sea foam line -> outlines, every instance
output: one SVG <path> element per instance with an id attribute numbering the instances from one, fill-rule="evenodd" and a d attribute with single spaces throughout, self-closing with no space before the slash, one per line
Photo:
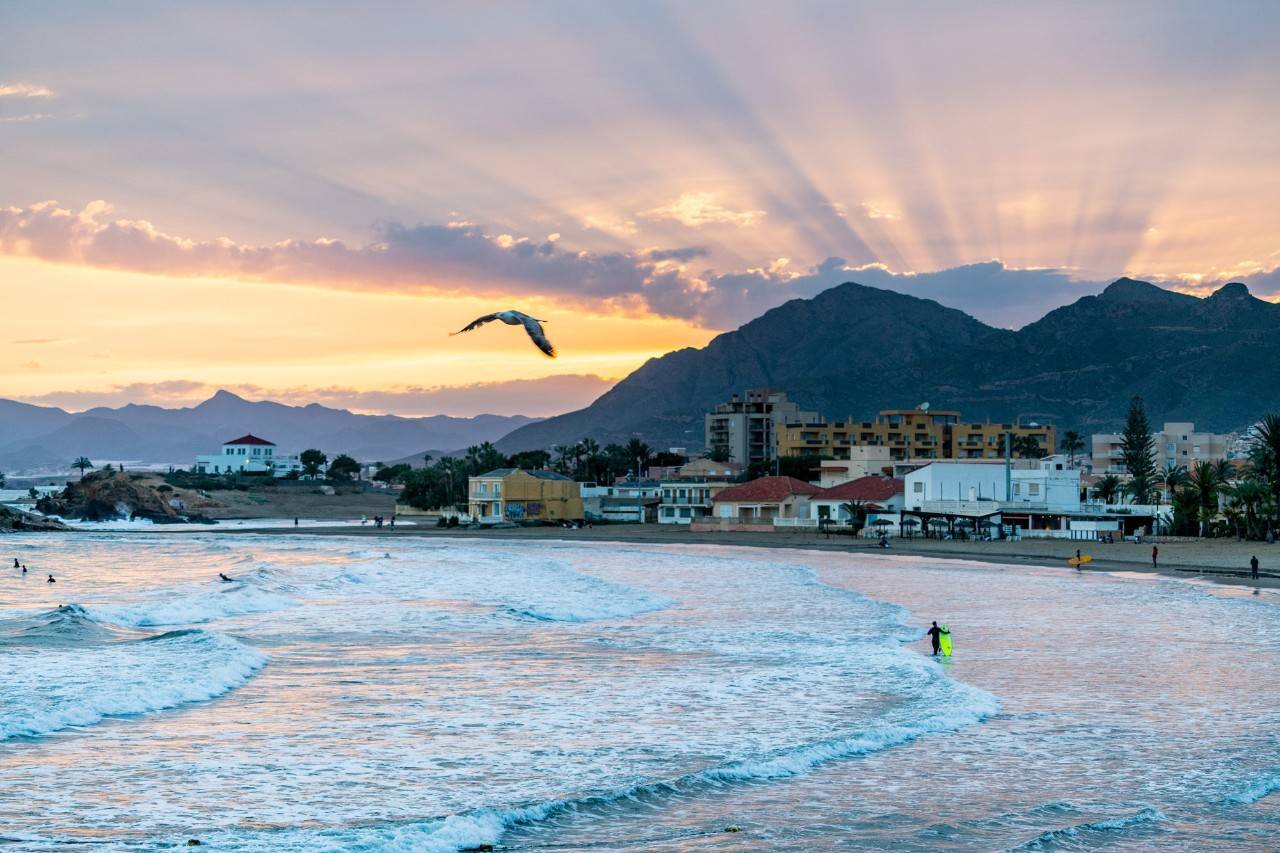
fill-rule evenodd
<path id="1" fill-rule="evenodd" d="M 1087 833 L 1105 833 L 1116 832 L 1159 823 L 1167 819 L 1163 813 L 1154 807 L 1145 807 L 1132 814 L 1118 818 L 1091 822 L 1050 830 L 1023 844 L 1009 849 L 1009 853 L 1016 851 L 1027 851 L 1047 849 Z"/>

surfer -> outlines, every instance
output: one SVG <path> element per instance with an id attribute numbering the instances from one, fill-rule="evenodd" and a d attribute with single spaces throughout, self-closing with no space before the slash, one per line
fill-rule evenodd
<path id="1" fill-rule="evenodd" d="M 21 568 L 22 574 L 26 575 L 28 571 L 24 563 Z"/>
<path id="2" fill-rule="evenodd" d="M 942 631 L 938 626 L 937 622 L 933 620 L 932 626 L 926 633 L 930 638 L 932 646 L 932 652 L 933 656 L 939 656 L 941 649 L 941 644 L 940 640 Z"/>
<path id="3" fill-rule="evenodd" d="M 1081 571 L 1082 561 L 1082 557 L 1081 550 L 1077 549 L 1075 557 L 1075 565 L 1077 572 Z"/>
<path id="4" fill-rule="evenodd" d="M 50 574 L 49 574 L 46 582 L 51 584 L 56 582 L 55 578 Z"/>
<path id="5" fill-rule="evenodd" d="M 219 577 L 222 582 L 232 582 L 233 579 L 223 573 L 219 572 Z"/>

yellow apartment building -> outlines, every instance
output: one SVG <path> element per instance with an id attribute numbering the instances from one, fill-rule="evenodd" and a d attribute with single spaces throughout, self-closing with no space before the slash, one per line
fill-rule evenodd
<path id="1" fill-rule="evenodd" d="M 579 483 L 555 472 L 541 470 L 531 471 L 515 468 L 499 468 L 468 479 L 468 500 L 470 514 L 486 522 L 508 521 L 512 522 L 581 520 L 585 517 Z"/>
<path id="2" fill-rule="evenodd" d="M 816 455 L 842 460 L 857 460 L 861 454 L 852 448 L 870 447 L 887 449 L 889 459 L 895 462 L 913 459 L 996 459 L 1004 456 L 1004 436 L 1008 434 L 1015 440 L 1024 435 L 1035 441 L 1045 456 L 1052 454 L 1056 446 L 1056 429 L 1053 425 L 1012 423 L 962 422 L 960 412 L 922 409 L 883 409 L 873 421 L 820 422 L 778 425 L 776 432 L 778 456 Z"/>

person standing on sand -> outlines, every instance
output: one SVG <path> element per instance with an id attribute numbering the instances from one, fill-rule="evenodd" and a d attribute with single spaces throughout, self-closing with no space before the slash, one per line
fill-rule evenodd
<path id="1" fill-rule="evenodd" d="M 1152 563 L 1153 569 L 1158 569 L 1158 555 L 1159 551 L 1158 546 L 1153 545 L 1152 552 Z"/>
<path id="2" fill-rule="evenodd" d="M 926 633 L 930 638 L 932 646 L 932 656 L 938 656 L 941 650 L 940 643 L 941 630 L 938 626 L 937 622 L 933 620 L 932 626 Z"/>
<path id="3" fill-rule="evenodd" d="M 1251 573 L 1251 578 L 1256 581 L 1259 577 L 1259 561 L 1256 555 L 1252 556 L 1250 561 Z"/>

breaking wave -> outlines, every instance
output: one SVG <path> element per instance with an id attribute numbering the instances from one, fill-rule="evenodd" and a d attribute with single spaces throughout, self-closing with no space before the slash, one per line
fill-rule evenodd
<path id="1" fill-rule="evenodd" d="M 7 640 L 4 654 L 0 656 L 0 741 L 16 737 L 37 737 L 68 728 L 89 726 L 107 717 L 134 715 L 212 699 L 246 683 L 267 661 L 261 653 L 221 634 L 195 629 L 151 635 L 100 624 L 78 605 L 67 605 L 37 616 L 7 621 L 0 633 Z"/>

